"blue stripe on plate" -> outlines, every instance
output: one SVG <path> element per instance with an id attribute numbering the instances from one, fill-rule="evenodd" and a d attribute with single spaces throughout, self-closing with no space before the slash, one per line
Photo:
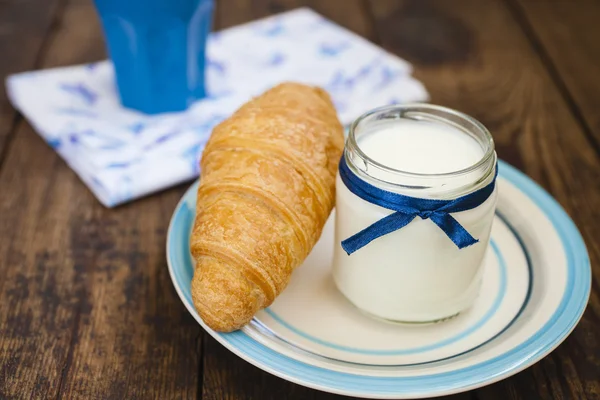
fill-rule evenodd
<path id="1" fill-rule="evenodd" d="M 498 310 L 506 293 L 507 277 L 507 269 L 505 260 L 496 243 L 492 239 L 491 246 L 497 258 L 499 266 L 500 284 L 498 293 L 490 309 L 483 315 L 481 319 L 471 326 L 454 336 L 432 344 L 408 349 L 382 350 L 377 350 L 357 348 L 345 346 L 324 340 L 309 334 L 295 327 L 287 322 L 273 311 L 269 309 L 263 310 L 280 324 L 289 330 L 302 337 L 317 344 L 334 349 L 358 354 L 377 355 L 387 356 L 415 354 L 434 350 L 454 343 L 468 336 L 483 326 Z"/>
<path id="2" fill-rule="evenodd" d="M 459 357 L 478 349 L 493 341 L 509 329 L 519 318 L 527 306 L 531 297 L 533 285 L 533 268 L 530 254 L 528 253 L 523 240 L 516 230 L 501 213 L 496 213 L 496 215 L 507 227 L 518 241 L 519 245 L 525 256 L 527 265 L 529 281 L 525 299 L 518 312 L 508 324 L 492 337 L 472 348 L 456 354 L 442 358 L 424 362 L 404 364 L 385 365 L 384 368 L 412 367 L 430 364 L 436 364 Z M 298 350 L 312 354 L 312 356 L 322 358 L 326 361 L 329 359 L 319 354 L 302 349 L 298 347 L 284 338 L 273 335 L 290 346 L 297 348 Z M 377 365 L 361 363 L 342 362 L 349 365 L 358 365 L 382 368 L 382 365 Z M 260 321 L 255 321 L 264 329 L 268 329 Z"/>
<path id="3" fill-rule="evenodd" d="M 276 352 L 254 340 L 241 331 L 224 334 L 209 332 L 219 341 L 240 357 L 273 374 L 299 384 L 331 392 L 359 396 L 387 398 L 397 397 L 447 394 L 483 385 L 513 374 L 533 364 L 554 349 L 573 329 L 583 313 L 590 293 L 591 277 L 590 262 L 584 242 L 575 225 L 557 202 L 535 182 L 507 163 L 499 161 L 500 176 L 509 181 L 529 197 L 546 215 L 554 226 L 562 242 L 567 260 L 567 284 L 560 304 L 548 322 L 537 332 L 521 344 L 501 355 L 489 360 L 469 367 L 437 374 L 419 376 L 377 377 L 338 372 L 302 363 Z M 188 252 L 188 237 L 194 213 L 183 202 L 194 203 L 184 197 L 175 214 L 170 226 L 167 244 L 168 260 L 174 284 L 186 306 L 197 320 L 201 321 L 194 309 L 191 299 L 190 284 L 193 269 Z M 194 190 L 189 190 L 185 196 L 194 196 Z"/>

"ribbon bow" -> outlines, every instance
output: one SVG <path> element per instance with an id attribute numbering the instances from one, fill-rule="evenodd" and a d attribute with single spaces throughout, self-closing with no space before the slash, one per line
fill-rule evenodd
<path id="1" fill-rule="evenodd" d="M 497 174 L 497 166 L 494 180 L 484 187 L 464 196 L 451 200 L 424 199 L 411 197 L 387 191 L 376 187 L 357 177 L 349 168 L 343 155 L 339 165 L 339 170 L 342 181 L 351 192 L 369 203 L 375 204 L 395 212 L 383 218 L 340 243 L 348 256 L 378 238 L 402 228 L 418 216 L 423 219 L 429 219 L 441 229 L 459 249 L 465 248 L 478 242 L 478 240 L 472 237 L 459 222 L 452 217 L 450 213 L 465 211 L 472 209 L 482 204 L 493 192 Z"/>

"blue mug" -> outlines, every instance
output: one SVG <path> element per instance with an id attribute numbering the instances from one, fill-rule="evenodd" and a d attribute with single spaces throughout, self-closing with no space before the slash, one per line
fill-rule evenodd
<path id="1" fill-rule="evenodd" d="M 119 95 L 123 106 L 151 114 L 185 110 L 190 104 L 206 96 L 205 85 L 205 52 L 207 38 L 210 30 L 213 6 L 213 0 L 94 0 L 103 28 L 109 55 L 114 65 Z"/>

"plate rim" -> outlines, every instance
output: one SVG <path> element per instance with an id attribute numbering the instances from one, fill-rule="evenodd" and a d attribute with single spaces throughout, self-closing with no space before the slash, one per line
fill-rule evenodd
<path id="1" fill-rule="evenodd" d="M 531 200 L 544 214 L 552 224 L 564 247 L 568 272 L 565 293 L 552 315 L 535 333 L 513 348 L 497 356 L 474 365 L 451 371 L 413 377 L 377 377 L 336 371 L 307 364 L 277 352 L 256 341 L 241 331 L 230 333 L 217 333 L 206 326 L 186 297 L 176 278 L 171 260 L 174 225 L 179 210 L 183 207 L 189 192 L 197 185 L 198 180 L 188 188 L 176 206 L 170 221 L 167 233 L 166 255 L 170 278 L 175 289 L 187 310 L 212 337 L 236 355 L 255 366 L 274 375 L 292 382 L 315 389 L 332 393 L 370 398 L 417 398 L 458 393 L 490 384 L 511 376 L 536 363 L 555 349 L 573 330 L 583 315 L 589 299 L 591 288 L 591 269 L 589 257 L 583 238 L 572 220 L 559 203 L 538 184 L 522 172 L 504 161 L 499 160 L 500 176 L 508 181 Z M 395 388 L 386 386 L 377 390 L 365 390 L 369 383 L 396 383 Z M 339 378 L 352 378 L 354 389 L 344 387 Z M 249 341 L 255 346 L 245 346 L 241 350 L 239 340 Z M 289 363 L 283 372 L 282 363 Z M 425 382 L 429 380 L 441 380 L 441 382 Z M 574 286 L 578 287 L 578 292 L 573 293 Z M 468 376 L 460 378 L 461 373 Z M 337 380 L 338 385 L 331 386 Z"/>

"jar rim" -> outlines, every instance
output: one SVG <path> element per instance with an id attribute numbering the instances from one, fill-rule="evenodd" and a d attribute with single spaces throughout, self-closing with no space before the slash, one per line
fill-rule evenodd
<path id="1" fill-rule="evenodd" d="M 408 103 L 389 105 L 378 107 L 364 113 L 353 121 L 349 128 L 348 139 L 348 145 L 352 147 L 352 151 L 357 153 L 358 156 L 369 163 L 386 172 L 414 178 L 446 178 L 459 176 L 468 174 L 483 167 L 490 162 L 490 158 L 495 158 L 495 149 L 493 137 L 487 128 L 480 122 L 476 119 L 462 112 L 443 106 L 426 103 Z M 375 114 L 391 111 L 406 111 L 416 109 L 426 112 L 428 111 L 438 111 L 456 117 L 474 125 L 482 134 L 485 139 L 483 143 L 486 147 L 485 151 L 481 159 L 472 165 L 459 170 L 440 173 L 425 173 L 411 172 L 393 168 L 379 162 L 368 156 L 359 146 L 354 133 L 362 121 Z M 343 155 L 347 157 L 346 150 Z"/>

